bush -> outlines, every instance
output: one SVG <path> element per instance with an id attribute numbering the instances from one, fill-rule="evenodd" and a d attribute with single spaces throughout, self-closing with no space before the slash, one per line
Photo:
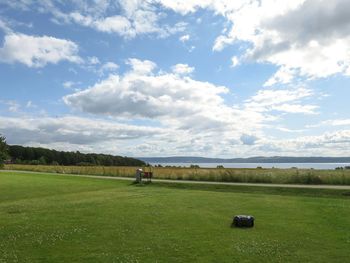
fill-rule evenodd
<path id="1" fill-rule="evenodd" d="M 8 157 L 8 146 L 7 146 L 5 137 L 4 137 L 0 135 L 0 168 L 2 168 L 4 164 L 4 162 Z"/>
<path id="2" fill-rule="evenodd" d="M 38 161 L 40 165 L 46 165 L 47 163 L 46 158 L 43 156 L 41 156 Z"/>

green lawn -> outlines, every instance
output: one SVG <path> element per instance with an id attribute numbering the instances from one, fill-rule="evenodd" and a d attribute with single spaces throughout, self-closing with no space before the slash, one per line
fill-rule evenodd
<path id="1" fill-rule="evenodd" d="M 125 181 L 84 178 L 55 175 L 7 173 L 1 172 L 0 177 L 0 262 L 349 262 L 350 254 L 350 197 L 348 192 L 333 190 L 316 190 L 274 189 L 247 187 L 184 186 L 165 184 L 157 184 L 138 186 Z M 256 226 L 251 229 L 229 228 L 234 214 L 253 214 L 256 219 Z"/>

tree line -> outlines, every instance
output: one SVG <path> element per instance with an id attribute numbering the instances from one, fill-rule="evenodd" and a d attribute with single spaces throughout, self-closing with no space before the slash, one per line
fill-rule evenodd
<path id="1" fill-rule="evenodd" d="M 38 147 L 26 147 L 18 145 L 7 145 L 4 137 L 0 135 L 0 166 L 6 161 L 11 163 L 18 164 L 47 165 L 82 165 L 120 166 L 142 166 L 146 164 L 142 161 L 134 158 L 92 153 L 85 154 L 78 151 L 74 152 L 59 151 Z"/>
<path id="2" fill-rule="evenodd" d="M 116 156 L 104 154 L 98 154 L 92 153 L 86 154 L 78 152 L 69 152 L 52 150 L 44 148 L 38 147 L 25 147 L 17 145 L 8 145 L 8 152 L 12 162 L 20 164 L 39 164 L 43 165 L 47 164 L 60 165 L 91 165 L 114 166 L 141 166 L 146 164 L 143 161 L 136 159 L 128 157 Z"/>

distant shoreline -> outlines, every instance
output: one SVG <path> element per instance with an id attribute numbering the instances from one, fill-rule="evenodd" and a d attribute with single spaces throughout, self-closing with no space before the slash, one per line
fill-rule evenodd
<path id="1" fill-rule="evenodd" d="M 212 168 L 225 168 L 248 169 L 254 169 L 258 168 L 269 169 L 295 169 L 293 168 L 302 169 L 306 169 L 327 170 L 333 170 L 337 168 L 342 169 L 340 168 L 346 169 L 344 168 L 350 167 L 350 163 L 222 163 L 224 162 L 216 163 L 174 163 L 152 162 L 148 163 L 153 166 L 170 167 L 187 167 Z"/>
<path id="2" fill-rule="evenodd" d="M 263 164 L 266 163 L 350 163 L 350 157 L 286 157 L 282 156 L 270 157 L 260 157 L 238 158 L 227 159 L 221 158 L 217 158 L 195 157 L 189 157 L 181 156 L 179 157 L 136 157 L 136 158 L 149 163 L 185 163 L 189 164 L 194 163 L 223 163 L 221 164 L 228 163 L 259 163 Z"/>

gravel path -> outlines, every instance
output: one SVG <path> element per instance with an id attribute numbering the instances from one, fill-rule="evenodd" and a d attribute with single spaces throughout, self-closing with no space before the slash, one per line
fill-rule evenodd
<path id="1" fill-rule="evenodd" d="M 255 183 L 245 183 L 225 182 L 221 182 L 199 181 L 181 180 L 159 179 L 152 179 L 153 182 L 172 183 L 196 184 L 224 185 L 239 186 L 246 186 L 269 187 L 292 188 L 298 188 L 321 189 L 333 189 L 346 190 L 350 190 L 350 185 L 312 185 L 290 184 L 277 184 Z M 87 175 L 65 174 L 54 173 L 38 172 L 29 171 L 9 170 L 0 170 L 0 172 L 9 172 L 39 174 L 52 174 L 62 176 L 70 176 L 81 177 L 101 179 L 116 180 L 120 180 L 133 181 L 135 178 L 125 177 L 117 177 L 105 176 Z"/>

